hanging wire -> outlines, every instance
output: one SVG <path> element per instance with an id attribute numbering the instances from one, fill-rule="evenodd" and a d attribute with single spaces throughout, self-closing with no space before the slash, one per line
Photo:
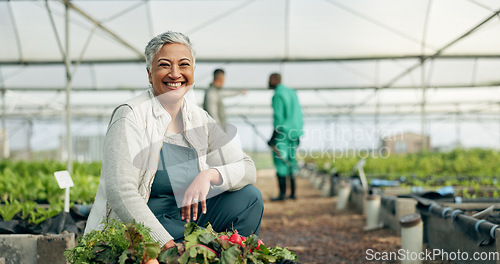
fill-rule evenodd
<path id="1" fill-rule="evenodd" d="M 424 22 L 423 30 L 422 34 L 421 49 L 421 53 L 423 57 L 425 53 L 427 35 L 427 31 L 430 15 L 431 8 L 432 4 L 432 0 L 429 0 L 427 6 Z"/>
<path id="2" fill-rule="evenodd" d="M 16 21 L 12 7 L 12 3 L 10 0 L 8 5 L 7 5 L 10 15 L 14 32 L 15 37 L 18 50 L 19 59 L 20 61 L 24 61 L 24 58 L 22 50 L 21 42 L 20 38 L 19 29 L 17 25 Z"/>
<path id="3" fill-rule="evenodd" d="M 284 58 L 285 60 L 289 59 L 290 54 L 289 51 L 290 53 L 289 47 L 290 49 L 290 2 L 289 0 L 285 0 L 285 5 L 284 24 Z"/>
<path id="4" fill-rule="evenodd" d="M 5 85 L 5 81 L 9 80 L 9 79 L 14 77 L 18 75 L 27 70 L 28 67 L 26 65 L 22 65 L 18 70 L 13 72 L 9 74 L 6 74 L 0 79 L 0 83 L 3 87 Z"/>
<path id="5" fill-rule="evenodd" d="M 339 2 L 332 0 L 325 0 L 326 2 L 331 4 L 351 14 L 356 16 L 377 26 L 395 34 L 412 42 L 420 44 L 420 40 L 417 39 L 412 36 L 405 33 L 405 32 L 401 31 L 381 22 L 376 19 L 373 18 L 356 10 L 350 8 L 345 5 L 339 3 Z M 429 46 L 426 48 L 429 48 L 434 50 L 436 49 Z"/>
<path id="6" fill-rule="evenodd" d="M 500 13 L 500 9 L 497 12 L 492 15 L 488 17 L 478 24 L 458 37 L 442 47 L 432 55 L 430 56 L 426 56 L 421 58 L 421 61 L 423 61 L 437 57 L 443 52 L 447 49 L 455 44 L 461 40 L 467 37 L 476 31 L 489 21 Z M 390 87 L 401 78 L 417 68 L 422 65 L 422 62 L 420 62 L 416 64 L 412 66 L 411 66 L 404 71 L 393 78 L 385 85 L 384 84 L 383 88 L 387 88 Z"/>
<path id="7" fill-rule="evenodd" d="M 233 8 L 208 20 L 201 23 L 197 26 L 191 29 L 186 31 L 186 35 L 191 35 L 196 32 L 220 20 L 236 12 L 237 11 L 242 9 L 254 2 L 257 0 L 249 0 Z"/>
<path id="8" fill-rule="evenodd" d="M 385 130 L 385 129 L 393 126 L 396 124 L 404 121 L 408 119 L 405 118 L 410 114 L 416 113 L 417 109 L 418 111 L 419 104 L 417 103 L 412 105 L 412 110 L 396 115 L 397 116 L 393 119 L 395 120 L 391 122 L 382 129 L 380 130 Z"/>
<path id="9" fill-rule="evenodd" d="M 324 95 L 321 90 L 314 90 L 315 94 L 319 100 L 323 102 L 328 108 L 339 108 L 342 106 L 336 106 L 332 104 L 326 99 L 328 97 L 324 96 Z"/>
<path id="10" fill-rule="evenodd" d="M 345 62 L 339 61 L 338 63 L 340 67 L 345 69 L 347 71 L 354 74 L 355 75 L 366 80 L 371 81 L 373 80 L 373 77 L 361 71 L 355 69 L 346 65 Z"/>
<path id="11" fill-rule="evenodd" d="M 95 67 L 95 64 L 91 64 L 89 70 L 90 70 L 90 74 L 92 86 L 95 89 L 97 89 L 97 79 Z"/>
<path id="12" fill-rule="evenodd" d="M 65 51 L 62 45 L 61 39 L 58 33 L 57 29 L 53 16 L 52 11 L 48 3 L 48 0 L 45 0 L 45 6 L 50 20 L 54 35 L 55 35 L 56 41 L 57 44 L 63 60 L 65 60 Z"/>
<path id="13" fill-rule="evenodd" d="M 74 26 L 76 26 L 82 29 L 87 30 L 89 29 L 89 25 L 78 20 L 71 20 L 70 23 Z M 63 21 L 65 16 L 64 12 L 61 12 L 55 9 L 52 9 L 51 7 L 51 12 L 54 16 L 55 17 L 60 17 Z M 33 5 L 40 8 L 44 10 L 46 10 L 45 4 L 41 4 L 43 3 L 40 1 L 30 1 Z M 63 3 L 62 3 L 63 5 L 65 4 Z"/>
<path id="14" fill-rule="evenodd" d="M 472 73 L 471 78 L 471 85 L 474 86 L 476 82 L 477 73 L 478 63 L 478 59 L 476 58 L 475 57 L 474 61 Z"/>
<path id="15" fill-rule="evenodd" d="M 149 0 L 145 0 L 146 4 L 145 8 L 147 20 L 148 20 L 148 25 L 150 39 L 154 37 L 154 27 L 152 19 L 151 5 L 151 1 Z"/>
<path id="16" fill-rule="evenodd" d="M 485 5 L 474 0 L 467 0 L 470 2 L 485 9 L 489 11 L 494 12 L 494 9 L 491 8 Z"/>
<path id="17" fill-rule="evenodd" d="M 76 72 L 80 65 L 83 59 L 84 55 L 88 48 L 91 40 L 98 27 L 98 26 L 96 23 L 90 32 L 84 44 L 81 52 L 80 55 L 77 60 L 74 64 L 73 69 L 71 75 L 73 76 Z"/>
<path id="18" fill-rule="evenodd" d="M 25 125 L 25 123 L 24 122 L 20 122 L 20 124 L 18 126 L 11 129 L 8 131 L 11 131 L 11 133 L 9 133 L 9 140 L 13 138 L 15 136 L 21 131 L 22 131 L 22 130 Z"/>
<path id="19" fill-rule="evenodd" d="M 102 30 L 110 36 L 116 41 L 120 43 L 135 53 L 141 58 L 145 58 L 142 52 L 132 45 L 123 39 L 114 32 L 100 22 L 95 19 L 78 7 L 74 5 L 71 1 L 67 0 L 60 0 L 71 9 L 85 18 L 89 21 L 91 22 Z"/>
<path id="20" fill-rule="evenodd" d="M 101 23 L 104 23 L 109 22 L 126 14 L 137 9 L 139 7 L 146 4 L 146 2 L 139 2 L 137 3 L 132 5 L 112 15 L 111 15 L 105 19 L 101 20 Z"/>
<path id="21" fill-rule="evenodd" d="M 403 65 L 402 65 L 400 61 L 396 59 L 392 59 L 392 60 L 398 67 L 402 69 L 406 69 L 408 67 Z M 413 75 L 410 73 L 407 75 L 409 76 L 410 84 L 411 86 L 415 86 L 417 85 Z"/>

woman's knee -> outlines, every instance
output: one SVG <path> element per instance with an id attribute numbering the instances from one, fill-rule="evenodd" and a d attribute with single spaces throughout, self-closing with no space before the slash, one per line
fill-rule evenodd
<path id="1" fill-rule="evenodd" d="M 263 206 L 263 200 L 262 195 L 259 189 L 253 185 L 248 185 L 239 191 L 243 191 L 244 195 L 249 201 L 253 201 L 253 203 L 260 204 Z"/>

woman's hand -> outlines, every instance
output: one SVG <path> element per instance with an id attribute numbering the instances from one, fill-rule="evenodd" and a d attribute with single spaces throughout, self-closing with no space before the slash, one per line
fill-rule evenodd
<path id="1" fill-rule="evenodd" d="M 215 184 L 216 185 L 222 183 L 222 178 L 218 170 L 214 169 L 208 169 L 199 173 L 190 185 L 186 191 L 182 204 L 181 215 L 181 219 L 187 222 L 191 222 L 191 208 L 192 210 L 192 220 L 196 221 L 198 213 L 198 203 L 201 203 L 202 214 L 206 214 L 206 198 L 208 193 L 210 189 L 210 184 Z"/>
<path id="2" fill-rule="evenodd" d="M 173 241 L 175 240 L 171 240 L 169 241 L 163 246 L 163 250 L 165 250 L 176 246 L 175 242 Z"/>
<path id="3" fill-rule="evenodd" d="M 144 263 L 146 264 L 159 264 L 159 261 L 156 259 L 150 259 L 146 262 Z"/>

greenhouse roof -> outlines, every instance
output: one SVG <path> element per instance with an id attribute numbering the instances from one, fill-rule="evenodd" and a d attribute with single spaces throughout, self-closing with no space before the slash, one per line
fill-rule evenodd
<path id="1" fill-rule="evenodd" d="M 151 37 L 168 30 L 183 32 L 190 37 L 197 54 L 196 83 L 195 94 L 201 104 L 203 90 L 210 84 L 214 68 L 225 68 L 226 74 L 225 90 L 249 90 L 246 95 L 227 99 L 228 112 L 234 117 L 241 115 L 271 117 L 270 101 L 272 94 L 267 88 L 268 75 L 273 72 L 282 72 L 285 85 L 297 89 L 306 115 L 332 118 L 353 117 L 382 118 L 386 116 L 409 118 L 409 116 L 447 119 L 451 115 L 467 115 L 471 118 L 494 119 L 500 110 L 500 1 L 494 0 L 377 0 L 336 1 L 332 0 L 250 0 L 246 1 L 214 0 L 162 1 L 150 0 L 126 1 L 52 0 L 16 1 L 0 1 L 0 88 L 4 93 L 4 116 L 11 118 L 56 118 L 64 115 L 66 102 L 66 85 L 65 54 L 69 43 L 71 86 L 71 108 L 74 117 L 109 117 L 112 107 L 148 87 L 142 50 Z"/>

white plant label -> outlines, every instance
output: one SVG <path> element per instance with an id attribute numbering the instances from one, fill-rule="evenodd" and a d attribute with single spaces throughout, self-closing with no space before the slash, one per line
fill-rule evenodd
<path id="1" fill-rule="evenodd" d="M 61 189 L 70 188 L 68 187 L 73 187 L 74 185 L 73 181 L 68 171 L 56 171 L 58 172 L 54 172 L 54 175 L 58 184 Z"/>

